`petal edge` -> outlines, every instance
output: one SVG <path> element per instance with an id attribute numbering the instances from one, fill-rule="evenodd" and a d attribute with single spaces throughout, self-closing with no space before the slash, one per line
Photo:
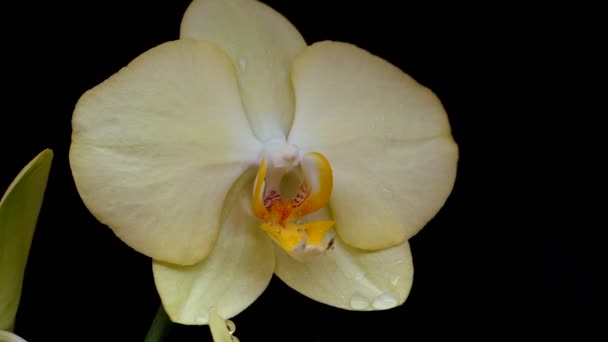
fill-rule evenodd
<path id="1" fill-rule="evenodd" d="M 272 276 L 275 265 L 275 259 L 271 241 L 259 228 L 259 223 L 251 212 L 251 185 L 254 175 L 250 170 L 233 186 L 227 200 L 224 216 L 225 220 L 220 230 L 220 235 L 209 257 L 200 263 L 192 266 L 179 266 L 153 261 L 154 279 L 163 304 L 172 321 L 189 325 L 204 325 L 209 323 L 209 309 L 214 308 L 218 314 L 227 319 L 233 317 L 244 310 L 256 300 L 266 288 Z"/>
<path id="2" fill-rule="evenodd" d="M 232 60 L 237 71 L 242 98 L 252 127 L 257 137 L 262 141 L 267 141 L 273 138 L 285 137 L 293 121 L 294 105 L 294 97 L 289 75 L 293 61 L 299 52 L 306 48 L 306 43 L 296 28 L 283 16 L 262 2 L 249 0 L 194 0 L 188 8 L 182 19 L 180 37 L 210 40 L 225 50 Z"/>
<path id="3" fill-rule="evenodd" d="M 192 40 L 180 40 L 162 44 L 142 54 L 119 72 L 83 95 L 77 103 L 72 121 L 73 130 L 70 151 L 70 166 L 79 193 L 85 204 L 98 220 L 107 225 L 125 242 L 136 250 L 153 258 L 179 264 L 192 264 L 204 258 L 210 251 L 216 238 L 223 200 L 234 181 L 254 160 L 261 146 L 250 130 L 239 98 L 238 87 L 232 64 L 224 52 L 211 43 Z"/>
<path id="4" fill-rule="evenodd" d="M 447 115 L 440 101 L 434 93 L 388 62 L 351 44 L 327 41 L 313 44 L 303 51 L 295 60 L 292 76 L 297 101 L 294 122 L 288 140 L 305 151 L 319 151 L 327 157 L 334 171 L 334 192 L 330 203 L 336 222 L 336 231 L 345 242 L 358 248 L 375 250 L 398 245 L 418 232 L 441 208 L 449 195 L 454 183 L 458 158 L 458 148 L 451 136 L 451 130 Z"/>
<path id="5" fill-rule="evenodd" d="M 348 310 L 362 311 L 379 310 L 384 310 L 403 304 L 410 292 L 413 279 L 413 266 L 409 245 L 407 241 L 400 245 L 379 251 L 370 252 L 356 249 L 349 246 L 337 237 L 334 249 L 329 251 L 324 255 L 315 257 L 305 264 L 295 260 L 279 248 L 275 246 L 275 253 L 277 260 L 275 274 L 289 286 L 306 296 L 321 303 Z M 328 210 L 324 208 L 321 212 L 313 214 L 311 220 L 319 220 L 329 217 Z"/>

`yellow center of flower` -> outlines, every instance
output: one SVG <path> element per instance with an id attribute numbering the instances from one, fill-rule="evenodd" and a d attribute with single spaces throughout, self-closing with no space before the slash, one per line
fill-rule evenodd
<path id="1" fill-rule="evenodd" d="M 252 206 L 255 215 L 263 221 L 261 229 L 267 232 L 278 245 L 298 260 L 304 260 L 309 256 L 321 254 L 333 246 L 334 236 L 329 231 L 333 225 L 334 221 L 318 221 L 299 224 L 299 219 L 324 207 L 328 202 L 331 196 L 333 182 L 332 169 L 326 158 L 318 152 L 312 152 L 305 154 L 299 161 L 297 149 L 290 145 L 285 145 L 276 158 L 270 157 L 271 165 L 267 162 L 266 156 L 262 158 L 254 185 Z M 302 168 L 304 180 L 295 196 L 290 199 L 282 199 L 280 193 L 280 184 L 282 178 L 298 161 Z"/>

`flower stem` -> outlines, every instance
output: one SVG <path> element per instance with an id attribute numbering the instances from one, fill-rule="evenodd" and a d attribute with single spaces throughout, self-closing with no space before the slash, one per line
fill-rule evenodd
<path id="1" fill-rule="evenodd" d="M 145 338 L 145 342 L 161 342 L 165 340 L 169 333 L 172 325 L 172 322 L 165 311 L 161 303 L 157 312 Z"/>

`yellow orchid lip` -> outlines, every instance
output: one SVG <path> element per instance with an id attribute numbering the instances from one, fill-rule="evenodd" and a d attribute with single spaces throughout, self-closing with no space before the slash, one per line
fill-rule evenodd
<path id="1" fill-rule="evenodd" d="M 289 199 L 282 199 L 279 190 L 280 180 L 285 173 L 285 168 L 273 168 L 269 166 L 265 157 L 262 158 L 254 184 L 252 206 L 255 215 L 263 221 L 261 229 L 268 233 L 277 244 L 296 259 L 304 261 L 310 256 L 322 254 L 333 246 L 334 235 L 328 233 L 334 224 L 334 221 L 318 221 L 299 224 L 299 219 L 322 208 L 328 203 L 332 193 L 333 181 L 332 169 L 328 161 L 320 152 L 308 152 L 300 160 L 304 176 L 304 180 L 295 196 Z"/>

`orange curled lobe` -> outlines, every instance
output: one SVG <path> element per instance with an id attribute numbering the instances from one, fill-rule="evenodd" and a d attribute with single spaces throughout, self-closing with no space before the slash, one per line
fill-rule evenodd
<path id="1" fill-rule="evenodd" d="M 300 225 L 295 222 L 302 217 L 323 208 L 330 200 L 333 184 L 332 169 L 327 159 L 321 154 L 317 152 L 311 152 L 304 155 L 300 163 L 302 168 L 304 179 L 297 194 L 292 198 L 286 200 L 282 199 L 278 188 L 266 188 L 268 172 L 269 168 L 265 158 L 262 159 L 254 185 L 252 206 L 255 214 L 263 221 L 261 228 L 265 231 L 286 251 L 296 257 L 311 254 L 319 254 L 330 248 L 333 242 L 333 236 L 326 244 L 324 239 L 334 223 L 333 221 L 322 221 L 310 222 Z"/>

